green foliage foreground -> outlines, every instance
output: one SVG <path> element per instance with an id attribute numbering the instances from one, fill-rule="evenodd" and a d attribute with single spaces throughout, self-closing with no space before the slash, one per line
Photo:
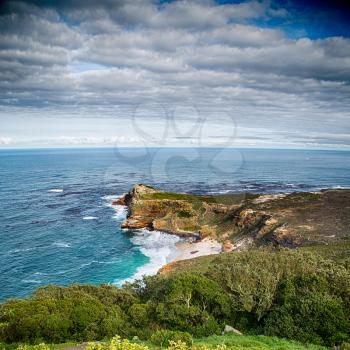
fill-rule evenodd
<path id="1" fill-rule="evenodd" d="M 232 335 L 217 336 L 213 336 L 196 340 L 194 343 L 188 344 L 180 340 L 175 341 L 171 341 L 161 349 L 172 350 L 255 350 L 269 350 L 273 349 L 284 350 L 327 350 L 324 347 L 315 345 L 304 345 L 297 342 L 280 339 L 274 337 L 260 336 L 239 336 L 230 334 Z M 90 343 L 86 346 L 85 350 L 148 350 L 159 349 L 159 347 L 155 347 L 153 343 L 146 343 L 139 341 L 132 341 L 115 336 L 111 340 L 106 342 Z M 41 344 L 32 346 L 24 345 L 19 346 L 16 350 L 57 350 L 57 346 Z M 65 344 L 61 344 L 59 349 L 65 350 Z M 346 350 L 346 348 L 340 350 Z"/>
<path id="2" fill-rule="evenodd" d="M 346 266 L 327 260 L 308 252 L 285 250 L 274 252 L 267 250 L 258 250 L 242 253 L 220 254 L 204 272 L 198 272 L 193 268 L 186 272 L 176 272 L 168 276 L 145 277 L 142 281 L 121 288 L 105 285 L 100 286 L 76 285 L 65 287 L 48 286 L 38 289 L 30 298 L 22 300 L 10 300 L 0 305 L 0 340 L 4 342 L 51 343 L 60 343 L 68 340 L 79 341 L 89 341 L 107 339 L 119 334 L 126 339 L 136 336 L 144 340 L 152 340 L 152 334 L 158 331 L 158 336 L 153 335 L 153 340 L 164 338 L 169 345 L 169 333 L 160 330 L 188 332 L 196 338 L 219 334 L 226 323 L 246 333 L 253 334 L 262 334 L 297 340 L 302 342 L 329 346 L 349 341 L 350 293 L 350 273 Z M 175 338 L 181 340 L 188 344 L 184 338 Z"/>

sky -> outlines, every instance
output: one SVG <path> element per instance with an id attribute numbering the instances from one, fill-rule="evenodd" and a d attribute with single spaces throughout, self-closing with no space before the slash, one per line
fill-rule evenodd
<path id="1" fill-rule="evenodd" d="M 126 0 L 65 0 L 59 1 L 38 0 L 34 1 L 0 1 L 0 148 L 123 146 L 131 147 L 152 146 L 195 147 L 248 147 L 350 149 L 350 6 L 344 1 L 319 2 L 303 0 L 223 1 L 201 0 L 186 1 Z"/>

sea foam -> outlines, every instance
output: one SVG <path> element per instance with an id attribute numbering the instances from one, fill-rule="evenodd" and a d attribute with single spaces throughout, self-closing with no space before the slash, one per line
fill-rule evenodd
<path id="1" fill-rule="evenodd" d="M 58 193 L 62 193 L 63 191 L 63 189 L 53 188 L 55 189 L 51 189 L 47 192 Z"/>
<path id="2" fill-rule="evenodd" d="M 113 218 L 119 221 L 121 220 L 125 220 L 127 215 L 127 208 L 126 206 L 116 205 L 118 206 L 114 206 L 115 211 L 115 215 L 114 213 Z"/>
<path id="3" fill-rule="evenodd" d="M 123 280 L 116 280 L 114 284 L 121 285 L 126 282 L 131 282 L 141 278 L 145 275 L 155 275 L 161 267 L 175 259 L 179 255 L 179 251 L 175 244 L 180 241 L 180 237 L 159 231 L 150 231 L 146 229 L 142 229 L 140 230 L 135 230 L 133 237 L 129 240 L 140 250 L 142 254 L 149 258 L 149 262 L 144 265 L 139 267 L 131 277 Z"/>
<path id="4" fill-rule="evenodd" d="M 113 202 L 119 198 L 123 196 L 123 194 L 121 195 L 106 196 L 102 197 L 102 198 L 107 201 L 107 206 L 112 208 L 115 210 L 115 214 L 111 217 L 114 219 L 118 221 L 122 221 L 126 219 L 127 213 L 127 206 L 119 205 L 114 205 Z"/>
<path id="5" fill-rule="evenodd" d="M 87 216 L 82 218 L 84 219 L 82 220 L 94 220 L 99 219 L 97 217 L 93 216 Z"/>
<path id="6" fill-rule="evenodd" d="M 69 248 L 72 246 L 68 243 L 64 242 L 56 242 L 52 243 L 52 245 L 60 248 Z"/>

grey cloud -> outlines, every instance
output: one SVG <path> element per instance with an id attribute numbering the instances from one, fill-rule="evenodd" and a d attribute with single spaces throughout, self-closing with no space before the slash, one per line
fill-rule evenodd
<path id="1" fill-rule="evenodd" d="M 249 19 L 288 15 L 284 9 L 272 7 L 270 2 L 251 1 L 238 4 L 218 5 L 212 1 L 177 1 L 160 4 L 154 1 L 103 1 L 97 5 L 93 2 L 62 2 L 60 7 L 41 6 L 38 0 L 37 6 L 20 2 L 12 3 L 0 17 L 0 106 L 5 107 L 3 114 L 20 107 L 24 114 L 43 111 L 70 117 L 97 114 L 102 118 L 132 117 L 135 106 L 156 102 L 165 106 L 170 114 L 177 105 L 198 108 L 202 116 L 216 125 L 228 123 L 226 116 L 233 116 L 241 129 L 247 128 L 256 135 L 241 135 L 241 142 L 278 140 L 285 130 L 296 129 L 296 134 L 287 133 L 286 138 L 296 143 L 307 142 L 324 143 L 330 139 L 335 144 L 350 143 L 348 138 L 333 139 L 329 136 L 316 135 L 329 129 L 338 134 L 349 129 L 350 93 L 350 38 L 338 37 L 313 40 L 307 38 L 291 39 L 280 29 L 261 28 L 244 22 Z M 154 115 L 152 107 L 146 107 L 142 118 L 146 119 Z M 265 127 L 270 130 L 266 135 L 256 129 Z M 305 136 L 305 131 L 315 134 L 311 139 Z M 181 121 L 194 116 L 179 115 Z M 119 110 L 119 106 L 128 106 L 129 110 Z"/>
<path id="2" fill-rule="evenodd" d="M 283 39 L 285 39 L 285 36 L 282 31 L 274 29 L 259 28 L 257 27 L 239 24 L 233 24 L 218 28 L 217 28 L 204 34 L 202 40 L 208 44 L 212 44 L 216 45 L 219 44 L 231 46 L 242 47 L 261 47 L 281 44 Z"/>
<path id="3" fill-rule="evenodd" d="M 84 20 L 93 21 L 102 17 L 108 18 L 119 25 L 126 26 L 133 26 L 145 28 L 183 28 L 199 30 L 221 26 L 233 20 L 239 21 L 263 17 L 285 16 L 286 11 L 282 9 L 279 11 L 271 7 L 269 2 L 250 1 L 236 4 L 227 4 L 219 5 L 213 1 L 178 1 L 166 2 L 161 5 L 155 1 L 128 1 L 104 1 L 97 3 L 87 2 L 84 7 L 80 6 L 62 6 L 67 16 L 78 22 Z"/>
<path id="4" fill-rule="evenodd" d="M 60 21 L 59 16 L 46 16 L 45 12 L 36 14 L 31 13 L 28 7 L 28 13 L 21 13 L 23 14 L 15 13 L 7 14 L 0 17 L 0 31 L 2 35 L 12 36 L 12 40 L 19 40 L 23 39 L 49 46 L 60 46 L 69 49 L 73 49 L 78 47 L 82 44 L 82 39 L 79 32 L 71 28 L 66 24 Z"/>
<path id="5" fill-rule="evenodd" d="M 350 56 L 332 56 L 331 43 L 328 39 L 315 42 L 306 38 L 295 40 L 284 40 L 280 45 L 257 48 L 252 47 L 244 48 L 231 46 L 213 45 L 197 48 L 189 58 L 188 63 L 199 69 L 210 69 L 232 71 L 236 71 L 240 69 L 246 70 L 261 71 L 284 75 L 307 77 L 328 80 L 350 80 Z M 350 40 L 346 38 L 338 38 L 335 45 L 343 44 L 346 48 L 349 44 Z"/>

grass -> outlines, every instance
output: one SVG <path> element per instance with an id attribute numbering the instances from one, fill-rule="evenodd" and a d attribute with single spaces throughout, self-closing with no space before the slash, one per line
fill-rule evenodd
<path id="1" fill-rule="evenodd" d="M 349 260 L 350 254 L 350 238 L 341 241 L 330 244 L 318 245 L 309 246 L 300 248 L 301 249 L 309 251 L 320 255 L 325 258 L 333 260 L 337 262 L 342 263 Z"/>
<path id="2" fill-rule="evenodd" d="M 151 193 L 142 195 L 141 199 L 148 200 L 178 200 L 182 200 L 193 203 L 197 202 L 201 202 L 214 203 L 215 201 L 214 197 L 210 196 L 199 196 L 190 194 L 186 194 L 169 192 L 158 192 L 154 193 Z"/>
<path id="3" fill-rule="evenodd" d="M 232 334 L 228 334 L 223 336 L 211 336 L 206 338 L 195 340 L 195 344 L 202 345 L 206 345 L 212 347 L 219 345 L 224 344 L 230 349 L 239 350 L 267 350 L 271 349 L 280 350 L 325 350 L 326 348 L 321 346 L 308 344 L 303 344 L 293 341 L 291 341 L 274 337 L 260 336 L 241 336 Z"/>
<path id="4" fill-rule="evenodd" d="M 55 344 L 48 344 L 49 348 L 53 350 L 83 350 L 85 346 L 75 342 L 65 342 L 67 343 Z M 0 350 L 16 350 L 19 346 L 22 343 L 10 343 L 12 344 L 4 343 L 0 342 Z"/>
<path id="5" fill-rule="evenodd" d="M 179 193 L 169 192 L 158 192 L 152 193 L 142 195 L 141 199 L 148 200 L 183 200 L 192 203 L 198 203 L 202 202 L 211 203 L 215 203 L 229 205 L 240 204 L 243 200 L 256 198 L 259 195 L 248 193 L 235 193 L 229 194 L 208 196 Z"/>
<path id="6" fill-rule="evenodd" d="M 228 334 L 220 336 L 216 335 L 194 340 L 194 345 L 205 346 L 211 348 L 215 348 L 216 346 L 226 344 L 227 349 L 238 350 L 326 350 L 327 348 L 321 346 L 310 344 L 302 344 L 298 342 L 288 340 L 275 337 L 261 336 L 253 336 L 247 335 L 241 336 L 233 334 Z M 62 344 L 54 344 L 49 346 L 53 350 L 80 350 L 84 349 L 84 345 L 81 345 L 73 343 L 64 343 Z M 141 342 L 151 350 L 159 350 L 160 348 L 147 341 L 148 342 Z M 6 347 L 6 349 L 16 349 L 16 347 Z"/>
<path id="7" fill-rule="evenodd" d="M 326 259 L 328 259 L 347 266 L 350 266 L 350 239 L 345 240 L 329 244 L 309 246 L 299 248 L 300 251 L 308 251 L 318 255 Z M 216 266 L 221 263 L 225 261 L 226 257 L 232 254 L 241 254 L 238 252 L 231 252 L 229 253 L 223 253 L 219 255 L 213 255 L 203 256 L 195 258 L 188 260 L 177 261 L 173 266 L 172 272 L 185 272 L 183 271 L 194 272 L 203 274 L 207 273 L 210 268 Z"/>

